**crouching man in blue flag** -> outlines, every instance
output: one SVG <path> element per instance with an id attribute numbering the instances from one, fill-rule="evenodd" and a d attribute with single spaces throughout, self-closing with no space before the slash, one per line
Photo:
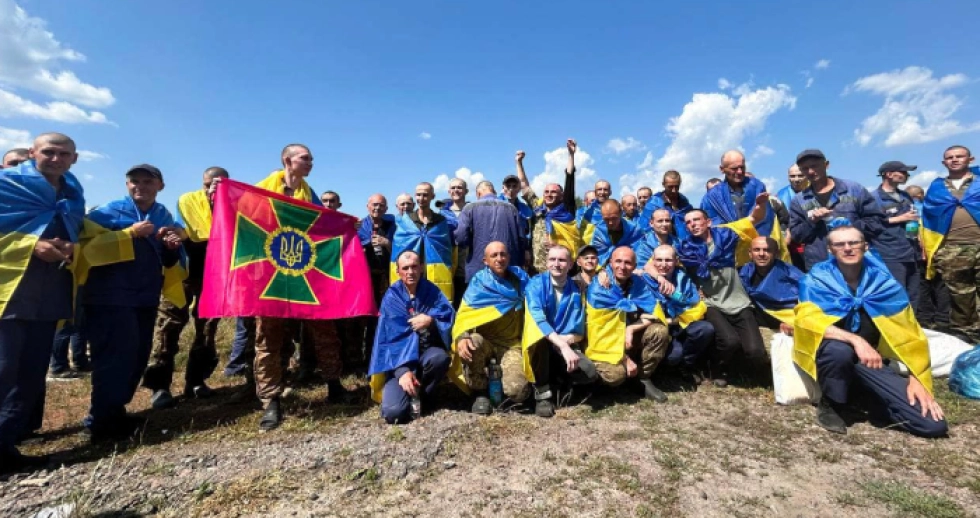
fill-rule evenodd
<path id="1" fill-rule="evenodd" d="M 75 144 L 68 136 L 48 132 L 37 137 L 29 151 L 30 159 L 12 168 L 0 170 L 0 307 L 0 474 L 40 467 L 47 463 L 47 458 L 21 455 L 14 446 L 22 433 L 27 431 L 29 414 L 44 397 L 45 378 L 58 320 L 73 318 L 73 278 L 70 266 L 74 259 L 84 213 L 83 189 L 69 169 L 77 159 Z"/>
<path id="2" fill-rule="evenodd" d="M 440 381 L 446 377 L 450 364 L 450 357 L 447 351 L 455 314 L 449 301 L 436 285 L 422 278 L 421 260 L 417 253 L 406 249 L 396 260 L 399 279 L 387 291 L 381 302 L 379 324 L 374 343 L 369 371 L 371 378 L 372 398 L 381 404 L 381 415 L 389 424 L 406 423 L 413 418 L 412 400 L 418 398 L 421 407 L 418 412 L 431 409 L 431 398 Z"/>
<path id="3" fill-rule="evenodd" d="M 589 384 L 597 379 L 596 367 L 581 351 L 580 343 L 584 337 L 584 318 L 582 291 L 568 275 L 572 262 L 571 251 L 562 245 L 554 245 L 547 251 L 547 271 L 534 277 L 529 281 L 525 295 L 526 312 L 522 340 L 525 376 L 533 384 L 535 391 L 535 413 L 541 417 L 553 417 L 555 410 L 551 385 L 552 381 L 560 381 L 572 384 Z"/>
<path id="4" fill-rule="evenodd" d="M 523 370 L 521 336 L 524 325 L 524 294 L 529 278 L 523 270 L 510 265 L 510 259 L 505 243 L 493 240 L 486 247 L 484 253 L 485 267 L 477 272 L 469 282 L 453 326 L 453 359 L 450 369 L 450 378 L 467 394 L 475 394 L 472 412 L 479 415 L 489 415 L 494 410 L 488 395 L 488 381 L 487 368 L 493 358 L 502 370 L 502 384 L 503 396 L 516 403 L 524 402 L 529 392 L 529 384 Z"/>
<path id="5" fill-rule="evenodd" d="M 817 409 L 817 421 L 820 426 L 835 433 L 846 433 L 846 423 L 840 415 L 841 408 L 857 399 L 851 396 L 854 391 L 862 391 L 871 396 L 868 410 L 873 419 L 886 422 L 917 436 L 938 437 L 946 435 L 948 427 L 938 402 L 933 398 L 929 350 L 923 331 L 914 318 L 906 293 L 880 260 L 867 253 L 867 245 L 862 232 L 852 226 L 842 226 L 829 231 L 827 242 L 832 258 L 814 266 L 800 284 L 800 302 L 795 311 L 794 362 L 819 383 L 823 395 Z"/>
<path id="6" fill-rule="evenodd" d="M 87 215 L 83 240 L 83 258 L 79 265 L 79 283 L 86 285 L 83 294 L 93 364 L 91 406 L 83 425 L 93 441 L 126 439 L 138 429 L 139 422 L 126 414 L 125 406 L 131 402 L 149 360 L 153 339 L 154 326 L 161 295 L 178 308 L 186 306 L 183 283 L 187 273 L 180 261 L 182 254 L 181 241 L 185 231 L 176 224 L 172 214 L 155 199 L 164 186 L 161 170 L 149 164 L 133 166 L 126 174 L 127 196 L 96 208 Z"/>

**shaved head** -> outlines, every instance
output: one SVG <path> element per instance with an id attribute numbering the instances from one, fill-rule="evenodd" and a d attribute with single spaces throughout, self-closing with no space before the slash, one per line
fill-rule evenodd
<path id="1" fill-rule="evenodd" d="M 33 146 L 34 149 L 39 149 L 46 144 L 58 146 L 66 146 L 74 150 L 76 149 L 76 143 L 69 137 L 61 133 L 51 132 L 47 133 L 42 133 L 35 138 Z"/>

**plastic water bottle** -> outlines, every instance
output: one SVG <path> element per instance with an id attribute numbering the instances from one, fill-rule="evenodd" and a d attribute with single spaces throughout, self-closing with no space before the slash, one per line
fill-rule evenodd
<path id="1" fill-rule="evenodd" d="M 491 403 L 495 406 L 500 405 L 503 401 L 502 369 L 497 363 L 496 359 L 492 357 L 488 370 L 488 393 Z"/>
<path id="2" fill-rule="evenodd" d="M 429 336 L 429 328 L 424 328 L 416 332 L 418 333 L 420 343 L 427 343 Z M 413 304 L 414 298 L 409 303 L 408 311 L 411 318 L 415 316 L 416 312 Z"/>
<path id="3" fill-rule="evenodd" d="M 383 247 L 379 244 L 375 244 L 373 246 L 376 256 L 380 259 L 383 255 Z M 379 235 L 379 225 L 375 224 L 373 227 L 372 235 L 376 237 Z"/>
<path id="4" fill-rule="evenodd" d="M 906 237 L 909 239 L 918 239 L 919 229 L 919 224 L 917 220 L 909 221 L 905 224 Z"/>
<path id="5" fill-rule="evenodd" d="M 411 418 L 413 420 L 419 419 L 421 415 L 421 401 L 418 395 L 411 398 L 410 408 Z"/>
<path id="6" fill-rule="evenodd" d="M 683 295 L 680 291 L 680 290 L 675 287 L 675 289 L 672 293 L 669 298 L 674 301 L 679 303 L 684 301 L 683 296 Z"/>

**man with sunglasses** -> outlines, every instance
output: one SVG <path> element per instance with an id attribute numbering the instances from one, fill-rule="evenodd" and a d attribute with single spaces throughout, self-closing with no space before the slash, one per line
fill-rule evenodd
<path id="1" fill-rule="evenodd" d="M 797 155 L 796 163 L 811 184 L 793 198 L 790 208 L 790 233 L 795 241 L 804 243 L 804 260 L 807 271 L 814 265 L 828 258 L 826 236 L 831 229 L 842 224 L 849 224 L 862 232 L 866 241 L 873 244 L 883 230 L 884 216 L 875 199 L 865 188 L 858 183 L 830 176 L 827 173 L 830 163 L 819 149 L 807 149 Z"/>

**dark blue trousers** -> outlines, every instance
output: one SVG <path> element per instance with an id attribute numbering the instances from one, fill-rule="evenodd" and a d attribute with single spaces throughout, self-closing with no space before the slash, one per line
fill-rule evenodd
<path id="1" fill-rule="evenodd" d="M 15 451 L 15 444 L 20 435 L 25 432 L 31 412 L 38 406 L 38 399 L 44 397 L 45 378 L 57 323 L 56 321 L 33 321 L 10 319 L 0 321 L 0 451 L 8 453 Z"/>
<path id="2" fill-rule="evenodd" d="M 913 311 L 917 310 L 920 294 L 920 274 L 916 261 L 910 261 L 908 262 L 885 262 L 886 267 L 892 275 L 907 292 Z"/>
<path id="3" fill-rule="evenodd" d="M 714 328 L 709 322 L 703 320 L 690 323 L 687 328 L 681 329 L 673 335 L 668 353 L 665 359 L 667 364 L 671 366 L 681 366 L 693 369 L 714 341 L 715 337 Z"/>
<path id="4" fill-rule="evenodd" d="M 852 389 L 862 389 L 870 395 L 875 407 L 867 409 L 912 434 L 923 437 L 940 437 L 946 435 L 948 428 L 945 420 L 935 421 L 930 417 L 923 417 L 921 413 L 921 405 L 917 402 L 915 406 L 909 405 L 907 395 L 908 379 L 886 367 L 879 369 L 871 369 L 860 363 L 856 354 L 849 344 L 835 340 L 824 340 L 819 347 L 816 358 L 817 376 L 824 397 L 837 404 L 847 404 Z"/>
<path id="5" fill-rule="evenodd" d="M 415 373 L 421 384 L 420 388 L 424 396 L 431 396 L 440 382 L 446 377 L 450 364 L 450 357 L 444 349 L 437 347 L 429 347 L 423 351 L 419 361 L 420 366 Z M 405 423 L 410 420 L 411 404 L 411 397 L 401 387 L 393 375 L 387 381 L 383 389 L 381 407 L 381 415 L 389 424 L 400 423 Z"/>
<path id="6" fill-rule="evenodd" d="M 131 402 L 148 362 L 151 351 L 157 307 L 135 307 L 88 305 L 85 307 L 92 358 L 92 390 L 90 411 L 83 424 L 91 430 L 101 432 L 111 432 L 126 416 L 125 406 Z"/>
<path id="7" fill-rule="evenodd" d="M 236 325 L 235 334 L 228 362 L 223 372 L 224 376 L 234 376 L 243 374 L 252 364 L 254 356 L 255 332 L 255 318 L 243 317 L 236 318 Z"/>

